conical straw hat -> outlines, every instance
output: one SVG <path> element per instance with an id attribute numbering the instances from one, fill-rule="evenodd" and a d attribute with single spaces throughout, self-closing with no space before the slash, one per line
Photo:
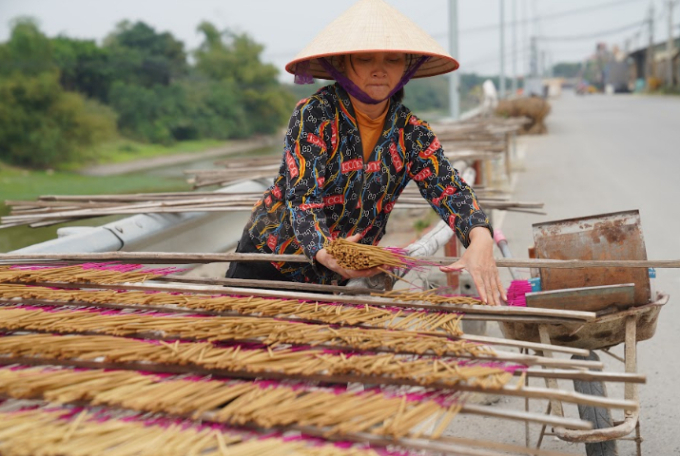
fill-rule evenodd
<path id="1" fill-rule="evenodd" d="M 364 52 L 400 52 L 431 57 L 417 71 L 413 77 L 417 78 L 438 75 L 456 70 L 459 66 L 458 62 L 452 57 L 430 36 L 407 17 L 382 0 L 360 0 L 316 36 L 314 40 L 293 59 L 285 68 L 289 73 L 295 74 L 299 64 L 309 62 L 308 73 L 315 78 L 326 79 L 334 79 L 321 67 L 316 58 Z"/>

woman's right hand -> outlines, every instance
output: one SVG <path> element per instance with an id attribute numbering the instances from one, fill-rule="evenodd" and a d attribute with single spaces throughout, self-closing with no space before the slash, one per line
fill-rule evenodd
<path id="1" fill-rule="evenodd" d="M 327 268 L 341 275 L 343 278 L 348 279 L 366 277 L 370 277 L 378 274 L 382 271 L 377 267 L 361 270 L 356 270 L 346 269 L 339 265 L 333 256 L 324 248 L 317 252 L 315 259 L 317 262 L 323 265 Z M 362 238 L 361 234 L 356 234 L 345 239 L 351 242 L 357 242 Z"/>

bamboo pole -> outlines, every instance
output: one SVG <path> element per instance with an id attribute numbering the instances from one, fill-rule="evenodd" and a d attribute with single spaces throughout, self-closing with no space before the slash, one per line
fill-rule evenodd
<path id="1" fill-rule="evenodd" d="M 103 252 L 101 253 L 52 253 L 30 254 L 0 253 L 0 261 L 27 261 L 31 260 L 42 261 L 110 261 L 145 263 L 178 264 L 242 261 L 292 262 L 303 263 L 311 261 L 302 255 L 247 254 L 239 253 L 219 253 L 215 254 L 195 253 L 139 252 Z M 571 269 L 601 267 L 606 268 L 616 267 L 629 268 L 680 268 L 680 260 L 573 260 L 500 258 L 495 260 L 498 267 L 519 267 L 557 269 Z M 422 261 L 438 265 L 448 265 L 458 261 L 459 257 L 417 257 Z"/>
<path id="2" fill-rule="evenodd" d="M 58 286 L 66 288 L 82 287 L 87 288 L 120 289 L 150 291 L 185 292 L 208 294 L 228 294 L 303 300 L 311 302 L 323 302 L 378 306 L 399 307 L 411 309 L 424 309 L 439 312 L 464 313 L 463 319 L 471 316 L 467 314 L 477 314 L 485 320 L 559 323 L 571 323 L 588 321 L 596 319 L 596 314 L 592 312 L 507 306 L 467 305 L 460 305 L 456 304 L 442 305 L 422 304 L 414 302 L 404 302 L 383 298 L 361 296 L 363 297 L 285 291 L 228 287 L 201 287 L 200 289 L 159 284 L 155 285 L 107 285 L 80 283 L 75 284 L 43 283 L 35 283 L 40 286 Z"/>

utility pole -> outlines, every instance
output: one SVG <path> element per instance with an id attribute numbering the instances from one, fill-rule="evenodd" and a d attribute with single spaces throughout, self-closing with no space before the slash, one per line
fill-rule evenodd
<path id="1" fill-rule="evenodd" d="M 459 59 L 458 44 L 458 7 L 457 0 L 449 0 L 449 54 L 456 59 Z M 459 72 L 458 71 L 454 71 L 449 74 L 449 99 L 450 117 L 455 120 L 460 118 Z"/>
<path id="2" fill-rule="evenodd" d="M 500 65 L 499 98 L 504 99 L 506 95 L 505 72 L 505 37 L 504 4 L 504 0 L 499 0 L 500 4 Z"/>
<path id="3" fill-rule="evenodd" d="M 523 47 L 530 50 L 530 43 L 527 37 L 527 31 L 529 27 L 528 23 L 527 4 L 527 0 L 522 0 L 522 38 L 521 42 Z M 531 54 L 530 52 L 527 52 L 525 57 L 523 60 L 523 73 L 524 79 L 526 82 L 526 79 L 529 74 Z"/>
<path id="4" fill-rule="evenodd" d="M 518 26 L 517 21 L 517 0 L 512 0 L 512 7 L 513 11 L 512 13 L 513 27 L 512 50 L 512 83 L 511 88 L 513 97 L 517 95 L 518 83 L 517 62 L 518 58 L 517 49 L 517 30 Z"/>
<path id="5" fill-rule="evenodd" d="M 547 77 L 547 53 L 544 49 L 540 54 L 541 59 L 540 60 L 540 67 L 539 65 L 540 71 L 540 76 L 543 78 Z"/>
<path id="6" fill-rule="evenodd" d="M 667 53 L 667 87 L 672 88 L 674 84 L 673 57 L 674 40 L 673 37 L 673 8 L 674 0 L 668 0 L 668 30 Z"/>
<path id="7" fill-rule="evenodd" d="M 647 62 L 646 69 L 646 76 L 647 82 L 654 74 L 654 58 L 653 51 L 654 43 L 653 39 L 654 29 L 654 6 L 653 2 L 650 6 L 649 18 L 648 23 L 648 36 L 649 40 L 646 58 Z"/>
<path id="8" fill-rule="evenodd" d="M 538 77 L 538 56 L 537 37 L 533 35 L 530 39 L 531 45 L 530 45 L 531 52 L 530 69 L 530 73 L 529 71 L 531 77 Z"/>

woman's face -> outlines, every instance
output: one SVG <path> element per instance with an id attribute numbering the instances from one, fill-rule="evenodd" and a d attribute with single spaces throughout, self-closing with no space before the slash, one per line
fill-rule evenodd
<path id="1" fill-rule="evenodd" d="M 398 84 L 405 71 L 406 63 L 406 56 L 404 53 L 382 52 L 373 52 L 371 53 L 359 53 L 346 55 L 344 59 L 344 68 L 346 76 L 355 84 L 371 97 L 377 100 L 386 98 L 389 94 Z"/>

